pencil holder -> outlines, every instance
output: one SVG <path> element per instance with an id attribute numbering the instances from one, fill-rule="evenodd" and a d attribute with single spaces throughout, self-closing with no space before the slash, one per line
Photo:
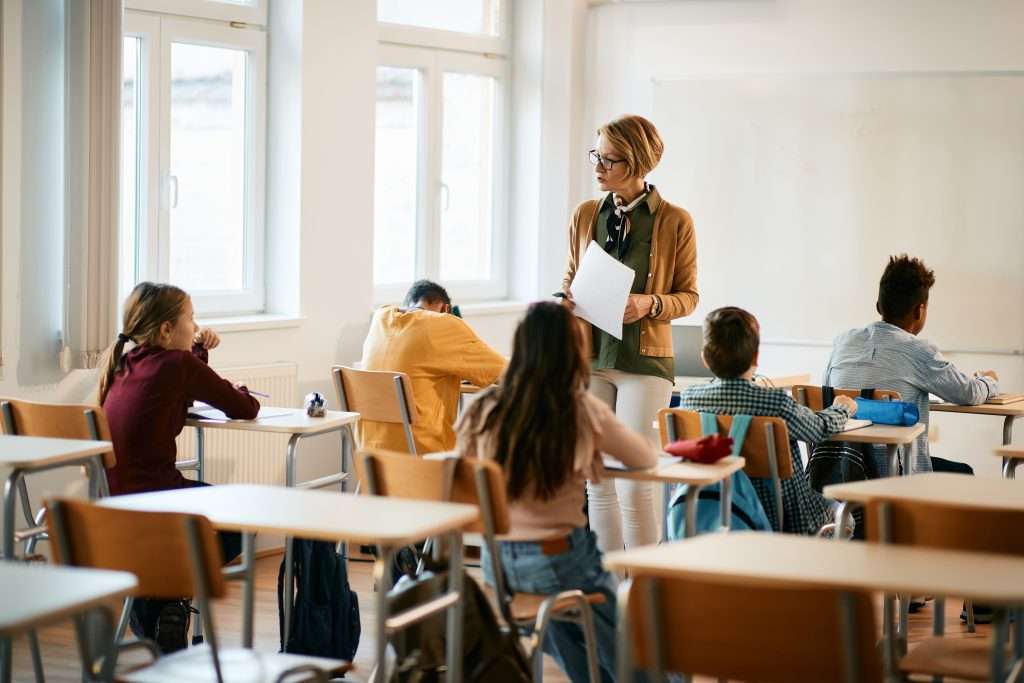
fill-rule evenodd
<path id="1" fill-rule="evenodd" d="M 326 400 L 322 394 L 318 392 L 311 392 L 305 396 L 304 402 L 306 412 L 309 417 L 324 417 L 327 409 Z"/>

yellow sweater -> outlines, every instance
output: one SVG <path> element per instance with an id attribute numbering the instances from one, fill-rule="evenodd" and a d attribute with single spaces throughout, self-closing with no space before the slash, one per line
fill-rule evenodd
<path id="1" fill-rule="evenodd" d="M 508 361 L 477 336 L 467 323 L 456 316 L 418 309 L 403 310 L 395 306 L 383 306 L 375 313 L 363 349 L 363 369 L 403 372 L 410 376 L 416 412 L 413 431 L 418 454 L 454 450 L 456 442 L 453 426 L 456 419 L 461 381 L 467 381 L 480 386 L 492 385 L 505 369 Z M 402 452 L 408 450 L 402 425 L 363 421 L 360 426 L 361 447 L 385 449 Z"/>

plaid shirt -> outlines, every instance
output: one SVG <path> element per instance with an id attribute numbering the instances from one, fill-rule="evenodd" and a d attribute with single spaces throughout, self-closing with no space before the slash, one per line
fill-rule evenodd
<path id="1" fill-rule="evenodd" d="M 822 525 L 832 519 L 832 503 L 811 488 L 805 474 L 797 441 L 802 441 L 812 446 L 841 430 L 849 416 L 847 408 L 830 408 L 817 413 L 797 403 L 783 390 L 764 388 L 744 379 L 732 379 L 691 386 L 682 393 L 680 407 L 687 410 L 717 414 L 780 417 L 786 422 L 789 433 L 793 470 L 792 478 L 781 481 L 784 515 L 782 532 L 815 535 Z M 775 531 L 777 525 L 773 487 L 770 479 L 750 478 Z"/>

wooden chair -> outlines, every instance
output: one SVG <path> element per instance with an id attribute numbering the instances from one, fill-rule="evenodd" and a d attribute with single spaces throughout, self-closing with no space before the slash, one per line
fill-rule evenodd
<path id="1" fill-rule="evenodd" d="M 111 440 L 109 426 L 102 408 L 97 405 L 40 403 L 4 398 L 0 402 L 0 425 L 4 434 L 12 435 L 89 440 Z M 38 541 L 47 540 L 43 519 L 44 509 L 34 510 L 23 478 L 19 483 L 18 492 L 26 527 L 16 532 L 15 537 L 17 543 L 25 543 L 25 554 L 32 554 Z M 114 451 L 96 457 L 91 467 L 92 471 L 89 495 L 93 498 L 109 495 L 105 471 L 116 464 Z"/>
<path id="2" fill-rule="evenodd" d="M 115 680 L 143 683 L 158 681 L 215 680 L 221 683 L 229 672 L 232 679 L 270 682 L 294 679 L 297 674 L 311 672 L 344 673 L 352 668 L 350 662 L 297 655 L 219 648 L 209 599 L 225 597 L 226 587 L 221 569 L 222 557 L 213 527 L 205 517 L 194 515 L 129 511 L 103 507 L 80 501 L 57 499 L 47 502 L 49 532 L 56 542 L 55 560 L 59 563 L 72 566 L 112 569 L 131 572 L 139 578 L 135 596 L 171 599 L 194 595 L 199 604 L 207 635 L 205 644 L 154 659 L 150 664 L 113 676 L 118 653 L 132 647 L 144 646 L 156 655 L 155 645 L 142 641 L 116 646 L 109 642 L 103 644 L 104 656 L 86 666 L 85 680 Z M 78 624 L 78 639 L 81 653 L 89 651 L 83 626 Z"/>
<path id="3" fill-rule="evenodd" d="M 816 412 L 824 409 L 821 386 L 807 385 L 794 385 L 791 389 L 793 399 L 799 404 L 807 407 Z M 872 397 L 875 400 L 902 400 L 899 392 L 888 390 L 874 389 Z M 835 396 L 847 396 L 851 398 L 857 398 L 861 396 L 861 390 L 835 388 L 834 392 Z"/>
<path id="4" fill-rule="evenodd" d="M 882 668 L 875 646 L 875 617 L 870 594 L 822 589 L 782 587 L 773 583 L 741 585 L 710 576 L 681 578 L 657 578 L 640 575 L 623 582 L 618 593 L 619 622 L 618 681 L 632 681 L 635 669 L 646 670 L 651 681 L 664 681 L 666 672 L 714 677 L 720 680 L 762 681 L 768 683 L 789 683 L 793 681 L 843 681 L 847 683 L 882 682 Z"/>
<path id="5" fill-rule="evenodd" d="M 1024 512 L 970 508 L 954 503 L 873 500 L 867 504 L 867 541 L 961 551 L 1004 554 L 1024 557 L 1024 536 L 1019 532 L 1024 526 Z M 944 638 L 944 597 L 937 596 L 934 604 L 933 637 L 920 643 L 899 661 L 899 668 L 905 675 L 913 673 L 929 675 L 938 678 L 947 676 L 959 679 L 987 681 L 998 671 L 1005 675 L 1004 664 L 1016 655 L 1014 674 L 1004 680 L 1017 680 L 1024 663 L 1024 632 L 1020 628 L 1024 610 L 1016 610 L 1015 641 L 1013 652 L 993 647 L 994 642 L 1005 643 L 1007 630 L 1005 613 L 994 622 L 993 638 Z M 955 490 L 951 489 L 950 500 L 955 501 Z"/>
<path id="6" fill-rule="evenodd" d="M 410 377 L 401 372 L 362 370 L 344 366 L 332 366 L 332 372 L 341 410 L 359 412 L 361 421 L 368 421 L 403 425 L 409 454 L 417 455 L 413 431 L 417 413 Z"/>
<path id="7" fill-rule="evenodd" d="M 554 595 L 513 593 L 507 588 L 498 548 L 498 536 L 508 532 L 510 522 L 504 474 L 498 464 L 490 460 L 461 458 L 452 453 L 432 454 L 424 458 L 410 458 L 409 455 L 379 450 L 364 450 L 356 458 L 356 472 L 362 488 L 368 494 L 410 499 L 461 503 L 479 506 L 482 520 L 465 531 L 482 535 L 492 562 L 495 585 L 493 590 L 487 589 L 507 625 L 530 638 L 535 681 L 542 680 L 543 664 L 542 644 L 551 621 L 567 621 L 580 625 L 584 633 L 591 681 L 599 681 L 596 638 L 590 605 L 605 603 L 605 597 L 600 594 L 586 594 L 579 590 L 567 590 Z"/>
<path id="8" fill-rule="evenodd" d="M 783 419 L 776 417 L 753 417 L 741 452 L 736 454 L 746 458 L 744 470 L 748 476 L 772 480 L 776 513 L 776 525 L 781 531 L 784 519 L 781 482 L 793 476 L 792 456 L 787 425 Z M 699 438 L 703 436 L 700 413 L 681 409 L 663 409 L 657 414 L 662 447 L 673 441 Z M 728 433 L 732 423 L 732 416 L 718 415 L 717 420 L 719 432 Z"/>

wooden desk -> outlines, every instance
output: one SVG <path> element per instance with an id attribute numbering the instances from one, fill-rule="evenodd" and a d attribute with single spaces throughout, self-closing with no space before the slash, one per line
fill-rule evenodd
<path id="1" fill-rule="evenodd" d="M 124 572 L 5 562 L 0 564 L 0 675 L 0 681 L 9 682 L 12 676 L 12 638 L 20 633 L 32 630 L 96 608 L 111 609 L 111 605 L 124 598 L 138 585 L 135 575 Z M 108 621 L 112 631 L 115 617 L 111 610 Z"/>
<path id="2" fill-rule="evenodd" d="M 15 527 L 15 507 L 18 491 L 22 492 L 22 506 L 29 506 L 24 485 L 25 474 L 72 466 L 86 466 L 89 472 L 90 490 L 95 492 L 102 489 L 100 481 L 105 481 L 104 464 L 113 465 L 113 448 L 111 442 L 7 435 L 0 435 L 0 468 L 10 468 L 3 492 L 3 559 L 14 558 Z M 27 516 L 32 516 L 29 510 Z"/>
<path id="3" fill-rule="evenodd" d="M 291 586 L 292 537 L 337 542 L 378 545 L 381 549 L 375 561 L 374 574 L 379 584 L 375 597 L 378 614 L 376 624 L 378 680 L 384 677 L 384 653 L 389 633 L 398 629 L 398 616 L 389 618 L 386 595 L 390 587 L 392 556 L 403 546 L 433 536 L 449 536 L 451 592 L 430 602 L 433 607 L 449 609 L 448 628 L 461 629 L 461 601 L 451 596 L 462 592 L 462 529 L 478 519 L 478 507 L 459 504 L 425 502 L 261 485 L 237 484 L 128 495 L 104 499 L 100 504 L 120 509 L 196 514 L 206 516 L 217 529 L 243 532 L 243 645 L 251 648 L 253 633 L 253 564 L 254 534 L 261 532 L 287 535 L 285 585 Z M 460 666 L 462 654 L 450 648 L 461 645 L 461 633 L 448 630 L 449 666 Z M 290 624 L 292 600 L 284 600 L 285 642 Z"/>
<path id="4" fill-rule="evenodd" d="M 689 462 L 673 456 L 662 454 L 659 458 L 659 462 L 654 467 L 645 469 L 626 469 L 617 460 L 605 458 L 604 477 L 657 482 L 665 485 L 663 496 L 663 540 L 667 540 L 667 517 L 671 485 L 688 484 L 685 501 L 686 509 L 686 522 L 684 534 L 687 538 L 695 535 L 696 513 L 696 505 L 701 487 L 722 482 L 721 509 L 721 525 L 725 528 L 729 528 L 731 517 L 731 475 L 745 466 L 745 459 L 737 456 L 728 456 L 713 464 L 704 464 Z"/>
<path id="5" fill-rule="evenodd" d="M 728 534 L 707 534 L 685 541 L 605 554 L 604 565 L 610 570 L 637 576 L 710 579 L 750 586 L 798 587 L 942 596 L 956 595 L 995 605 L 1017 608 L 1024 604 L 1024 559 L 1002 555 L 948 551 L 854 542 L 836 543 L 817 538 L 792 535 L 739 532 Z M 886 652 L 887 671 L 893 672 L 895 664 L 894 643 L 890 638 Z M 996 647 L 1002 648 L 1001 638 L 995 638 Z"/>
<path id="6" fill-rule="evenodd" d="M 832 435 L 826 441 L 839 442 L 862 443 L 886 446 L 890 473 L 895 472 L 897 468 L 900 446 L 912 446 L 916 438 L 925 431 L 925 425 L 920 423 L 908 427 L 873 424 L 869 426 Z M 908 455 L 906 459 L 908 466 L 904 467 L 904 474 L 909 475 L 913 468 L 909 466 L 912 459 Z"/>
<path id="7" fill-rule="evenodd" d="M 1003 417 L 1002 446 L 1009 446 L 1012 442 L 1013 428 L 1015 420 L 1019 417 L 1024 416 L 1024 400 L 1012 403 L 997 405 L 984 404 L 973 406 L 966 406 L 947 403 L 931 403 L 928 408 L 932 412 L 995 416 Z M 1003 476 L 1013 479 L 1017 462 L 1004 457 L 1003 464 Z"/>
<path id="8" fill-rule="evenodd" d="M 285 475 L 286 487 L 321 488 L 340 483 L 343 490 L 348 465 L 351 461 L 354 439 L 351 428 L 359 421 L 359 414 L 352 412 L 328 411 L 324 417 L 317 418 L 309 417 L 303 409 L 264 407 L 260 409 L 260 416 L 253 420 L 227 420 L 205 419 L 190 415 L 185 424 L 196 429 L 196 459 L 178 463 L 178 470 L 195 470 L 202 481 L 204 472 L 205 429 L 221 429 L 282 434 L 289 434 L 290 438 L 285 451 Z M 334 432 L 341 433 L 342 455 L 339 473 L 304 482 L 296 482 L 296 454 L 298 442 L 304 438 Z"/>
<path id="9" fill-rule="evenodd" d="M 825 496 L 837 500 L 861 503 L 866 503 L 872 500 L 886 500 L 949 503 L 971 508 L 1010 511 L 1024 511 L 1024 487 L 1008 480 L 966 476 L 950 473 L 932 472 L 919 474 L 912 477 L 893 477 L 826 486 L 823 492 Z"/>
<path id="10" fill-rule="evenodd" d="M 1008 479 L 1014 479 L 1016 467 L 1024 458 L 1024 447 L 1019 447 L 1005 446 L 995 450 L 994 453 L 1003 458 L 1003 476 Z"/>

